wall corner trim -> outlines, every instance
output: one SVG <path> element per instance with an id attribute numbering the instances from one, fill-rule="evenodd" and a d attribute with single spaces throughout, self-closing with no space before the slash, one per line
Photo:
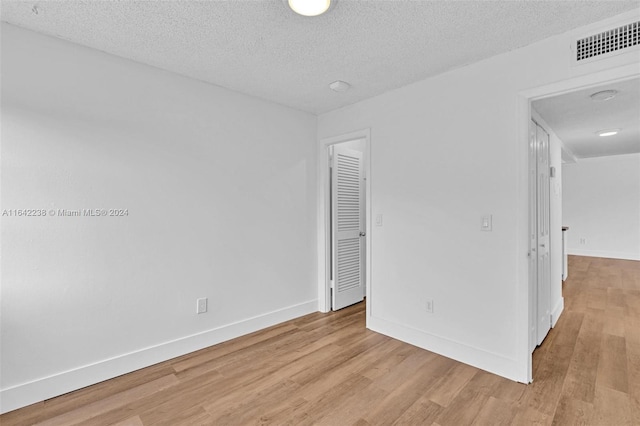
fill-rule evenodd
<path id="1" fill-rule="evenodd" d="M 0 415 L 7 412 L 88 386 L 211 346 L 296 318 L 318 311 L 318 300 L 310 300 L 253 317 L 149 347 L 103 360 L 39 379 L 0 390 Z"/>

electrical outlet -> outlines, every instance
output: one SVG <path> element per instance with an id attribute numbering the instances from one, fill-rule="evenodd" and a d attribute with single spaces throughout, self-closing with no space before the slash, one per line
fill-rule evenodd
<path id="1" fill-rule="evenodd" d="M 586 245 L 586 239 L 585 237 L 581 237 L 579 241 L 579 244 L 582 245 Z"/>
<path id="2" fill-rule="evenodd" d="M 427 313 L 433 313 L 433 299 L 428 299 L 427 298 L 425 307 Z"/>
<path id="3" fill-rule="evenodd" d="M 197 300 L 197 314 L 200 314 L 208 312 L 207 311 L 208 305 L 208 299 L 206 298 L 200 298 L 198 299 Z"/>

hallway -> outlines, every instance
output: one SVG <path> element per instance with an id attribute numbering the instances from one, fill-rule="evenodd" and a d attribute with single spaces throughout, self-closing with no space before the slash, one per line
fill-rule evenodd
<path id="1" fill-rule="evenodd" d="M 589 424 L 593 425 L 614 424 L 640 424 L 640 262 L 589 257 L 569 256 L 569 276 L 563 287 L 565 309 L 557 324 L 534 354 L 534 383 L 528 391 L 532 394 L 531 401 L 541 412 L 550 413 L 555 412 L 553 419 L 555 424 Z"/>

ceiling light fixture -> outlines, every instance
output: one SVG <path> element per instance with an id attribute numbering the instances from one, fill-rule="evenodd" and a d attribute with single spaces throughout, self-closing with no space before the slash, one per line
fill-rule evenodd
<path id="1" fill-rule="evenodd" d="M 607 101 L 612 99 L 617 96 L 618 91 L 616 90 L 603 90 L 605 91 L 601 91 L 591 94 L 590 97 L 593 101 Z"/>
<path id="2" fill-rule="evenodd" d="M 284 0 L 292 10 L 298 14 L 311 17 L 320 15 L 326 12 L 332 8 L 337 0 Z"/>
<path id="3" fill-rule="evenodd" d="M 329 84 L 330 89 L 336 92 L 341 92 L 339 93 L 345 92 L 350 88 L 350 84 L 346 82 L 338 80 Z"/>
<path id="4" fill-rule="evenodd" d="M 605 137 L 612 136 L 618 134 L 618 133 L 620 129 L 611 129 L 607 130 L 603 130 L 596 132 L 597 135 L 601 137 Z"/>

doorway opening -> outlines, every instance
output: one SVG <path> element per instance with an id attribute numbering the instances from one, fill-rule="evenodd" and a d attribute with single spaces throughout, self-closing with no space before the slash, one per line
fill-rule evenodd
<path id="1" fill-rule="evenodd" d="M 519 354 L 528 359 L 526 376 L 529 382 L 533 382 L 532 363 L 532 355 L 542 333 L 537 326 L 540 319 L 538 298 L 539 284 L 538 275 L 539 263 L 531 261 L 534 256 L 531 229 L 532 218 L 537 218 L 537 212 L 539 208 L 537 197 L 533 196 L 531 180 L 531 165 L 533 161 L 531 149 L 532 128 L 536 125 L 531 119 L 537 116 L 532 105 L 537 101 L 585 89 L 594 89 L 600 86 L 639 77 L 640 73 L 636 65 L 628 65 L 586 75 L 525 91 L 519 93 L 519 117 L 520 150 L 523 162 L 520 164 L 528 164 L 527 171 L 521 174 L 523 180 L 519 183 L 523 193 L 528 194 L 528 199 L 526 211 L 522 211 L 521 219 L 530 223 L 526 246 L 522 246 L 526 256 L 520 257 L 519 268 L 522 272 L 522 276 L 527 276 L 526 283 L 526 290 L 522 293 L 526 300 L 527 317 L 522 317 L 522 321 L 519 326 L 522 334 L 519 340 Z M 561 250 L 551 248 L 548 266 L 550 271 L 563 271 Z M 558 309 L 551 305 L 550 325 L 555 324 L 562 309 Z M 546 190 L 555 191 L 552 174 L 557 171 L 549 167 L 550 187 Z M 552 275 L 552 284 L 558 280 L 561 292 L 562 272 Z M 561 225 L 556 231 L 561 234 Z M 537 245 L 541 243 L 536 239 Z"/>
<path id="2" fill-rule="evenodd" d="M 600 258 L 640 260 L 640 195 L 638 178 L 640 171 L 640 78 L 628 78 L 591 86 L 563 94 L 532 101 L 532 120 L 549 136 L 553 160 L 550 164 L 551 178 L 548 186 L 551 210 L 549 249 L 553 264 L 548 286 L 538 276 L 537 289 L 537 330 L 533 331 L 538 340 L 532 342 L 531 351 L 541 344 L 549 324 L 554 327 L 565 306 L 563 284 L 569 275 L 567 251 L 574 255 Z M 611 136 L 601 137 L 602 129 L 617 129 Z M 537 245 L 532 245 L 532 254 L 536 252 Z M 531 267 L 530 272 L 544 269 Z M 532 256 L 531 261 L 535 262 L 536 256 Z"/>
<path id="3" fill-rule="evenodd" d="M 354 132 L 321 140 L 319 145 L 318 228 L 318 289 L 319 311 L 328 312 L 365 300 L 368 320 L 370 310 L 371 280 L 371 240 L 370 208 L 371 204 L 370 155 L 370 145 L 369 128 Z"/>
<path id="4" fill-rule="evenodd" d="M 331 293 L 331 309 L 335 311 L 354 304 L 363 301 L 365 296 L 365 243 L 366 239 L 365 224 L 365 206 L 364 190 L 366 183 L 363 160 L 364 152 L 364 139 L 360 139 L 329 146 L 329 199 L 330 223 L 328 235 L 329 239 L 330 260 L 329 277 Z"/>

